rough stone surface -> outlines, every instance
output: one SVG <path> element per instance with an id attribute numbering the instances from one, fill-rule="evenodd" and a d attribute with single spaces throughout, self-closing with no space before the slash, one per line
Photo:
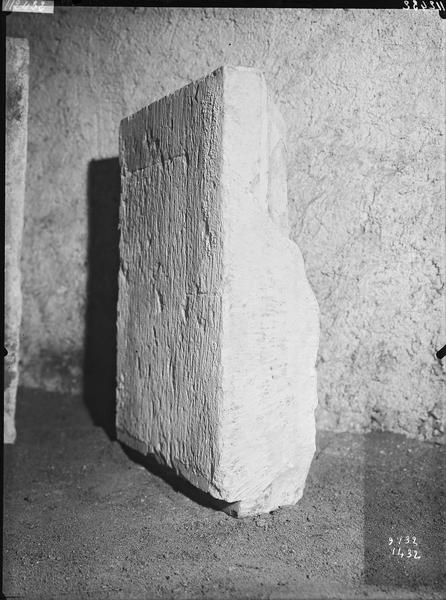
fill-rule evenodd
<path id="1" fill-rule="evenodd" d="M 217 499 L 236 504 L 232 511 L 241 516 L 268 511 L 300 499 L 315 447 L 315 409 L 317 402 L 315 365 L 319 333 L 317 302 L 306 278 L 300 250 L 288 238 L 283 121 L 268 96 L 263 75 L 255 69 L 224 67 L 123 120 L 120 132 L 120 158 L 123 176 L 120 221 L 121 235 L 118 316 L 118 386 L 117 437 L 145 454 L 150 453 Z"/>
<path id="2" fill-rule="evenodd" d="M 28 82 L 29 48 L 27 39 L 6 38 L 6 77 L 5 188 L 5 346 L 7 353 L 4 359 L 4 443 L 13 443 L 16 437 L 15 420 L 16 395 L 19 378 L 19 363 L 20 329 L 22 310 L 21 271 L 21 258 L 25 189 L 28 104 Z"/>
<path id="3" fill-rule="evenodd" d="M 29 37 L 33 58 L 29 77 L 34 102 L 30 109 L 27 203 L 24 254 L 23 382 L 51 389 L 79 388 L 86 295 L 88 210 L 95 198 L 87 195 L 87 173 L 90 161 L 117 155 L 118 124 L 123 117 L 216 69 L 221 63 L 259 67 L 279 104 L 288 129 L 288 204 L 292 239 L 299 244 L 321 311 L 321 338 L 318 363 L 319 426 L 339 430 L 369 430 L 375 427 L 430 438 L 441 432 L 446 376 L 435 358 L 435 351 L 445 343 L 445 199 L 445 22 L 436 11 L 167 8 L 68 8 L 58 8 L 53 16 L 9 14 L 7 21 L 8 34 Z"/>

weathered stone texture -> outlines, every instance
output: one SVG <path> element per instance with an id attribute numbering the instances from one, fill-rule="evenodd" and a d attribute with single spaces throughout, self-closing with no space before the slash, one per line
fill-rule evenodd
<path id="1" fill-rule="evenodd" d="M 321 308 L 321 340 L 318 364 L 319 426 L 330 429 L 367 431 L 374 427 L 430 438 L 440 432 L 446 379 L 434 352 L 445 343 L 445 117 L 445 22 L 436 11 L 170 8 L 69 8 L 57 10 L 50 20 L 12 13 L 7 20 L 8 34 L 29 36 L 35 58 L 30 72 L 33 101 L 30 111 L 29 166 L 24 272 L 23 381 L 30 385 L 62 390 L 67 380 L 74 386 L 79 377 L 84 328 L 88 216 L 93 197 L 86 199 L 88 162 L 117 155 L 118 124 L 123 117 L 225 64 L 243 64 L 261 69 L 287 123 L 288 202 L 291 236 L 303 252 L 307 273 Z"/>
<path id="2" fill-rule="evenodd" d="M 167 97 L 122 122 L 120 136 L 120 155 L 123 174 L 120 221 L 121 228 L 118 317 L 118 388 L 117 429 L 122 440 L 127 434 L 137 439 L 138 443 L 128 442 L 146 453 L 148 449 L 188 472 L 193 483 L 200 486 L 200 478 L 210 479 L 215 460 L 214 453 L 217 422 L 217 390 L 220 379 L 221 282 L 222 274 L 220 205 L 216 197 L 219 183 L 221 154 L 222 77 L 213 76 Z"/>
<path id="3" fill-rule="evenodd" d="M 290 241 L 287 212 L 285 137 L 284 123 L 267 94 L 263 77 L 256 70 L 225 69 L 225 86 L 222 185 L 224 224 L 224 277 L 222 351 L 223 379 L 222 447 L 221 468 L 226 488 L 230 490 L 230 500 L 243 499 L 239 510 L 243 513 L 270 510 L 281 504 L 292 504 L 300 498 L 313 454 L 315 435 L 314 412 L 317 403 L 315 365 L 318 341 L 318 306 L 306 278 L 302 257 L 296 244 Z"/>
<path id="4" fill-rule="evenodd" d="M 4 443 L 13 443 L 16 437 L 15 420 L 16 395 L 19 377 L 19 348 L 22 307 L 21 278 L 21 255 L 24 209 L 27 144 L 28 86 L 29 47 L 27 39 L 7 38 L 6 43 L 6 119 L 5 194 L 5 346 L 7 353 L 4 359 Z"/>
<path id="5" fill-rule="evenodd" d="M 295 503 L 301 496 L 314 450 L 316 391 L 315 364 L 318 340 L 318 305 L 306 278 L 300 250 L 288 238 L 284 136 L 284 123 L 268 96 L 262 73 L 252 69 L 225 67 L 142 110 L 122 122 L 120 136 L 123 188 L 121 208 L 121 257 L 118 328 L 118 391 L 117 420 L 118 438 L 144 453 L 151 453 L 214 497 L 235 504 L 234 512 L 241 515 L 271 510 L 282 504 Z"/>

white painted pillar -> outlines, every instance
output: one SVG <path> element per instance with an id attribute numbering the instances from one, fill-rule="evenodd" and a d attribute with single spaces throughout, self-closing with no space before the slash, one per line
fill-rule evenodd
<path id="1" fill-rule="evenodd" d="M 288 236 L 284 123 L 268 95 L 263 75 L 255 69 L 224 67 L 122 120 L 120 130 L 120 155 L 122 178 L 118 332 L 117 432 L 120 440 L 144 454 L 150 453 L 214 498 L 234 503 L 233 513 L 241 516 L 273 510 L 281 505 L 295 503 L 302 495 L 315 447 L 314 411 L 317 401 L 315 364 L 319 334 L 318 305 L 306 277 L 301 252 Z"/>
<path id="2" fill-rule="evenodd" d="M 22 308 L 21 279 L 21 269 L 20 265 L 23 227 L 27 143 L 28 89 L 29 48 L 27 39 L 17 38 L 7 38 L 6 43 L 6 132 L 5 183 L 5 347 L 8 353 L 4 359 L 4 443 L 14 443 L 16 436 L 15 419 L 16 396 L 19 377 L 19 345 Z"/>

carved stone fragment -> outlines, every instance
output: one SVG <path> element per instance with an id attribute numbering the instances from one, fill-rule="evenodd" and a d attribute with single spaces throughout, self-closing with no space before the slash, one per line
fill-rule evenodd
<path id="1" fill-rule="evenodd" d="M 15 420 L 16 398 L 19 375 L 19 351 L 20 329 L 22 310 L 21 269 L 20 265 L 23 227 L 27 144 L 28 86 L 29 47 L 27 39 L 15 38 L 6 38 L 6 110 L 5 203 L 5 348 L 7 353 L 4 359 L 4 443 L 14 443 L 16 436 Z"/>
<path id="2" fill-rule="evenodd" d="M 273 510 L 280 505 L 293 504 L 301 497 L 315 448 L 314 410 L 317 402 L 315 363 L 319 336 L 318 305 L 306 277 L 300 249 L 288 237 L 285 144 L 285 124 L 268 95 L 263 75 L 255 69 L 224 67 L 122 120 L 120 130 L 120 156 L 122 179 L 118 330 L 117 438 L 142 453 L 151 455 L 215 498 L 233 504 L 233 513 L 242 516 Z"/>

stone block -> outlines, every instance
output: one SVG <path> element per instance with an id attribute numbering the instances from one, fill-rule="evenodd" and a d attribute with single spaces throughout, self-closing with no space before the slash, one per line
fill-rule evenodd
<path id="1" fill-rule="evenodd" d="M 28 90 L 29 47 L 27 39 L 17 38 L 6 38 L 6 108 L 5 207 L 5 346 L 7 353 L 4 359 L 4 443 L 13 443 L 16 437 L 15 418 L 16 397 L 19 375 L 19 348 L 21 316 L 22 312 L 21 271 L 20 266 L 23 228 L 27 142 Z"/>
<path id="2" fill-rule="evenodd" d="M 122 185 L 120 213 L 120 259 L 118 312 L 117 405 L 117 438 L 145 455 L 150 454 L 214 498 L 230 503 L 233 514 L 243 516 L 265 512 L 300 500 L 315 448 L 315 410 L 317 399 L 315 363 L 319 336 L 319 314 L 317 302 L 305 275 L 304 264 L 299 248 L 288 237 L 286 174 L 284 122 L 268 94 L 263 75 L 255 69 L 224 67 L 122 120 L 120 128 L 120 154 Z"/>

